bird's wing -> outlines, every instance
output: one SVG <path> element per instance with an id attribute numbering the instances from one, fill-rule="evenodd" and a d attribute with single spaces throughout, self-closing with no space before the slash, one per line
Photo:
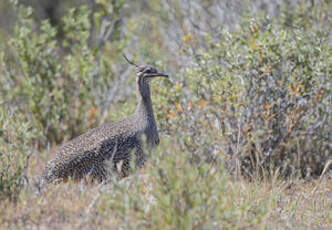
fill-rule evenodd
<path id="1" fill-rule="evenodd" d="M 112 150 L 119 139 L 125 138 L 133 135 L 137 131 L 131 127 L 135 127 L 135 120 L 129 117 L 118 122 L 108 123 L 92 129 L 81 135 L 62 145 L 48 163 L 44 172 L 45 178 L 58 177 L 65 177 L 69 176 L 77 169 L 84 170 L 88 169 L 94 165 L 101 163 L 104 159 L 109 158 L 112 153 Z M 46 179 L 50 181 L 54 179 Z"/>

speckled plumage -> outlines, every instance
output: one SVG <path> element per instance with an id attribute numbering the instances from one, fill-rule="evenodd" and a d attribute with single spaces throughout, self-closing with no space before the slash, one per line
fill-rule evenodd
<path id="1" fill-rule="evenodd" d="M 42 184 L 48 184 L 58 180 L 66 179 L 70 177 L 74 179 L 81 179 L 88 175 L 94 180 L 102 181 L 107 178 L 108 172 L 105 167 L 108 161 L 113 165 L 114 170 L 119 171 L 121 175 L 128 175 L 129 169 L 131 154 L 135 153 L 136 163 L 138 167 L 144 166 L 145 158 L 142 142 L 142 136 L 146 135 L 147 146 L 153 147 L 159 144 L 159 139 L 151 102 L 149 81 L 156 76 L 167 76 L 166 74 L 158 73 L 155 68 L 148 66 L 137 67 L 137 84 L 138 88 L 137 92 L 138 104 L 134 114 L 120 121 L 112 123 L 107 123 L 92 129 L 62 145 L 48 163 L 42 175 Z M 120 162 L 120 168 L 117 166 Z"/>

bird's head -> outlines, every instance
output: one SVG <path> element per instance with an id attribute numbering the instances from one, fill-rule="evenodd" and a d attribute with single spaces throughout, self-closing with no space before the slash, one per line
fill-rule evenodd
<path id="1" fill-rule="evenodd" d="M 137 80 L 139 81 L 143 81 L 144 83 L 148 83 L 153 79 L 157 77 L 166 77 L 167 79 L 168 75 L 167 74 L 160 72 L 158 72 L 156 68 L 152 66 L 144 65 L 145 66 L 141 66 L 137 67 L 137 74 L 136 72 Z"/>
<path id="2" fill-rule="evenodd" d="M 123 55 L 127 62 L 130 64 L 135 66 L 137 71 L 136 75 L 137 77 L 137 82 L 140 83 L 148 83 L 153 79 L 157 77 L 164 77 L 168 78 L 168 75 L 164 73 L 160 72 L 158 72 L 156 68 L 152 66 L 147 65 L 143 65 L 139 66 L 131 61 L 124 55 Z"/>

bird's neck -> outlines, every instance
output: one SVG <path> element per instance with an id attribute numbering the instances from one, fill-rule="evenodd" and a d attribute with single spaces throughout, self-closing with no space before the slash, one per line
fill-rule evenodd
<path id="1" fill-rule="evenodd" d="M 154 121 L 154 118 L 152 104 L 150 92 L 150 88 L 148 84 L 143 84 L 145 85 L 139 85 L 137 95 L 138 105 L 136 109 L 136 114 L 140 116 L 140 117 L 144 119 L 144 118 L 148 119 L 148 121 L 153 118 Z"/>
<path id="2" fill-rule="evenodd" d="M 153 112 L 150 90 L 149 84 L 143 84 L 138 86 L 138 90 L 137 95 L 138 105 L 136 109 L 136 115 L 139 119 L 139 121 L 143 126 L 144 132 L 146 136 L 148 145 L 152 146 L 156 145 L 157 141 L 159 144 L 159 138 L 158 136 L 156 124 Z M 158 141 L 156 139 L 157 137 Z"/>

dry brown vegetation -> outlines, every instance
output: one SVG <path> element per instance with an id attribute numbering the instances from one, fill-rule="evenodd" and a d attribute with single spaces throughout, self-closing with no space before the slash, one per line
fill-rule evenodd
<path id="1" fill-rule="evenodd" d="M 8 201 L 2 202 L 0 229 L 162 229 L 204 229 L 208 228 L 223 229 L 332 229 L 332 180 L 325 176 L 318 180 L 307 181 L 299 180 L 282 180 L 275 178 L 269 181 L 247 180 L 230 176 L 223 182 L 224 189 L 221 193 L 222 199 L 217 201 L 209 200 L 199 205 L 207 205 L 211 202 L 217 202 L 220 206 L 222 215 L 213 217 L 213 212 L 206 213 L 207 219 L 198 220 L 191 222 L 176 223 L 166 217 L 176 212 L 177 206 L 170 205 L 167 210 L 160 210 L 159 215 L 155 210 L 154 206 L 158 208 L 163 208 L 154 189 L 159 189 L 154 168 L 159 167 L 150 163 L 147 167 L 136 174 L 121 180 L 116 178 L 104 185 L 89 185 L 71 182 L 51 186 L 41 194 L 36 194 L 36 188 L 32 185 L 24 189 L 15 203 Z M 29 177 L 38 174 L 40 167 L 45 162 L 40 162 L 30 167 Z M 195 209 L 189 211 L 188 215 L 184 213 L 180 218 L 188 218 L 189 214 L 196 218 Z M 205 177 L 201 180 L 210 179 Z M 36 158 L 31 161 L 36 162 Z"/>

